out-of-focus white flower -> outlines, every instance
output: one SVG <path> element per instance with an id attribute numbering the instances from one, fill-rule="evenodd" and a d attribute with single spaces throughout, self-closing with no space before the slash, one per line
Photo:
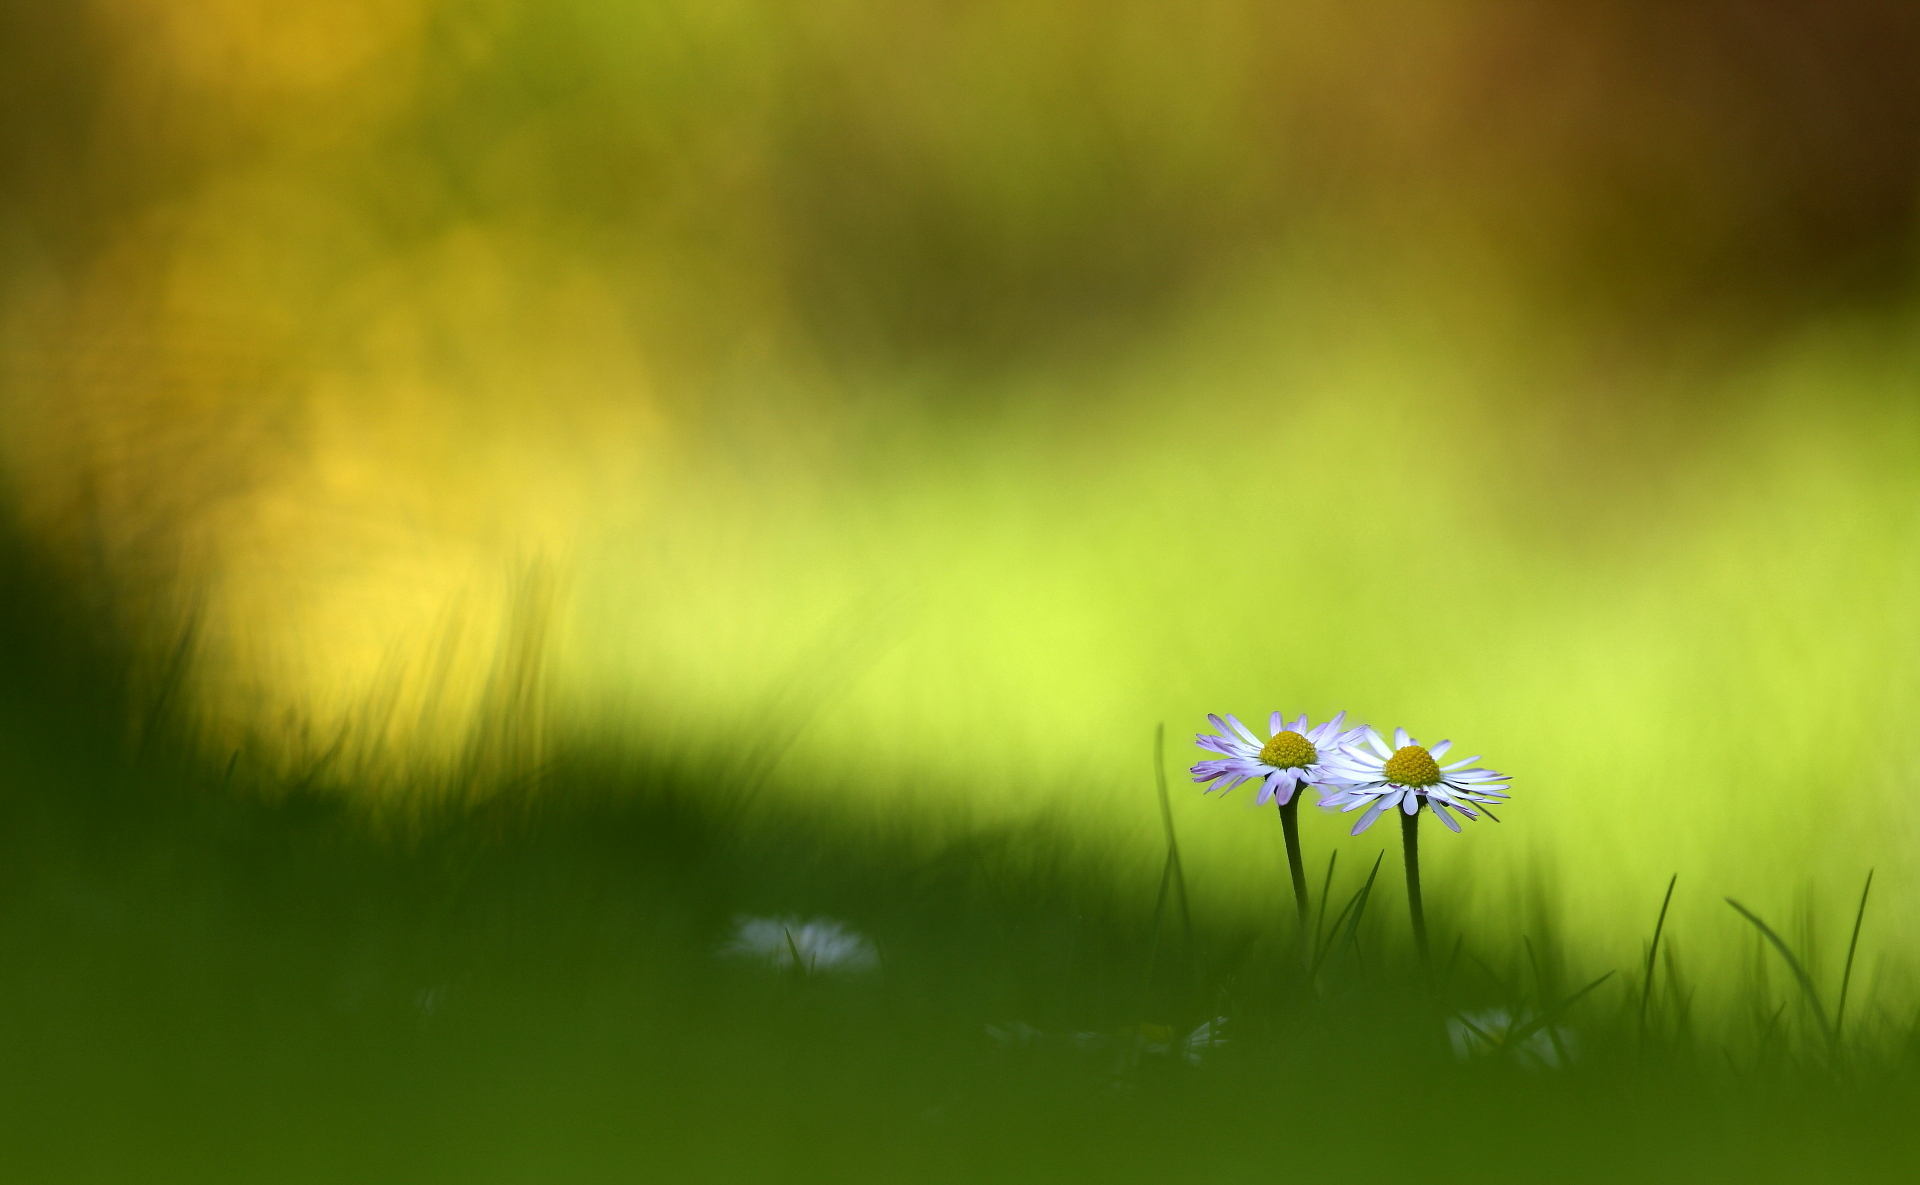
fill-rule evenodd
<path id="1" fill-rule="evenodd" d="M 1196 745 L 1222 756 L 1197 763 L 1191 769 L 1192 780 L 1206 785 L 1206 791 L 1228 791 L 1244 782 L 1257 781 L 1261 787 L 1256 802 L 1288 804 L 1301 785 L 1321 785 L 1329 779 L 1331 767 L 1326 764 L 1361 737 L 1363 728 L 1342 730 L 1345 712 L 1319 725 L 1311 727 L 1305 714 L 1290 723 L 1277 711 L 1270 714 L 1269 738 L 1263 742 L 1235 716 L 1208 715 L 1216 733 L 1197 735 Z"/>
<path id="2" fill-rule="evenodd" d="M 1574 1033 L 1564 1026 L 1537 1024 L 1535 1018 L 1526 1013 L 1515 1014 L 1505 1009 L 1494 1008 L 1459 1014 L 1446 1020 L 1449 1040 L 1456 1058 L 1464 1061 L 1478 1058 L 1507 1059 L 1519 1065 L 1536 1069 L 1557 1069 L 1577 1057 L 1577 1042 Z"/>
<path id="3" fill-rule="evenodd" d="M 995 1044 L 1004 1048 L 1023 1049 L 1031 1048 L 1039 1044 L 1046 1036 L 1042 1031 L 1024 1022 L 1014 1021 L 1001 1024 L 988 1024 L 984 1027 L 985 1031 Z"/>
<path id="4" fill-rule="evenodd" d="M 803 920 L 796 917 L 755 918 L 743 916 L 736 918 L 734 934 L 719 950 L 723 956 L 799 974 L 862 973 L 874 970 L 879 964 L 878 951 L 869 939 L 837 921 L 819 917 Z"/>
<path id="5" fill-rule="evenodd" d="M 1008 1049 L 1035 1049 L 1052 1045 L 1069 1048 L 1083 1053 L 1116 1052 L 1126 1065 L 1137 1064 L 1142 1055 L 1166 1056 L 1177 1055 L 1190 1064 L 1197 1065 L 1214 1050 L 1228 1043 L 1223 1033 L 1228 1018 L 1218 1016 L 1201 1024 L 1182 1037 L 1169 1025 L 1150 1023 L 1127 1026 L 1115 1033 L 1079 1031 L 1053 1036 L 1020 1021 L 985 1025 L 985 1031 L 995 1044 Z"/>
<path id="6" fill-rule="evenodd" d="M 433 1016 L 441 1010 L 447 1000 L 448 988 L 443 983 L 419 988 L 414 995 L 414 1008 L 423 1016 Z"/>
<path id="7" fill-rule="evenodd" d="M 1125 1034 L 1134 1040 L 1140 1053 L 1161 1056 L 1177 1056 L 1190 1064 L 1197 1065 L 1214 1049 L 1225 1044 L 1224 1029 L 1228 1019 L 1224 1016 L 1217 1016 L 1202 1023 L 1183 1036 L 1177 1034 L 1169 1025 L 1143 1024 L 1132 1028 Z"/>
<path id="8" fill-rule="evenodd" d="M 1181 1046 L 1181 1056 L 1190 1064 L 1198 1065 L 1216 1049 L 1228 1043 L 1223 1031 L 1229 1018 L 1222 1016 L 1217 1016 L 1197 1026 L 1183 1040 Z"/>
<path id="9" fill-rule="evenodd" d="M 1507 798 L 1508 776 L 1492 770 L 1471 767 L 1477 756 L 1442 767 L 1437 763 L 1451 749 L 1451 740 L 1424 748 L 1403 728 L 1396 728 L 1392 747 L 1371 726 L 1364 730 L 1365 747 L 1356 745 L 1328 759 L 1326 767 L 1332 789 L 1321 797 L 1320 806 L 1350 812 L 1365 807 L 1369 808 L 1352 830 L 1355 836 L 1369 828 L 1383 812 L 1398 808 L 1411 817 L 1426 805 L 1449 828 L 1458 833 L 1462 829 L 1448 808 L 1472 820 L 1483 813 L 1498 820 L 1486 806 Z"/>

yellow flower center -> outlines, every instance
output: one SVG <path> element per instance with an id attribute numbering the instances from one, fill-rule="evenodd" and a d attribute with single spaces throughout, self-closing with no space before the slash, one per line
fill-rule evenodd
<path id="1" fill-rule="evenodd" d="M 1389 782 L 1406 787 L 1424 787 L 1438 784 L 1442 779 L 1438 765 L 1426 749 L 1415 744 L 1398 748 L 1386 762 L 1384 768 L 1384 775 Z"/>
<path id="2" fill-rule="evenodd" d="M 1272 768 L 1281 769 L 1311 766 L 1317 759 L 1317 751 L 1311 742 L 1299 733 L 1290 730 L 1277 733 L 1265 744 L 1259 755 L 1259 761 Z"/>

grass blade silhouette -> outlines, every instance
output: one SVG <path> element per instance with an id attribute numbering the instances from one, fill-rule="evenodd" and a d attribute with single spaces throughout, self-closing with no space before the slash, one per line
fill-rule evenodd
<path id="1" fill-rule="evenodd" d="M 1541 1013 L 1525 1024 L 1511 1029 L 1506 1042 L 1512 1045 L 1531 1037 L 1534 1033 L 1547 1030 L 1550 1040 L 1558 1051 L 1565 1054 L 1556 1036 L 1548 1029 L 1577 1002 L 1612 978 L 1615 972 L 1610 970 L 1550 1007 L 1542 1009 Z"/>
<path id="2" fill-rule="evenodd" d="M 1313 936 L 1314 944 L 1317 950 L 1324 929 L 1328 899 L 1339 852 L 1337 848 L 1330 851 L 1328 866 L 1323 882 L 1322 892 L 1319 899 L 1318 909 Z"/>
<path id="3" fill-rule="evenodd" d="M 1318 951 L 1309 969 L 1310 977 L 1318 972 L 1325 957 L 1338 942 L 1343 922 L 1347 923 L 1345 932 L 1348 939 L 1353 939 L 1384 856 L 1383 851 L 1378 854 L 1365 882 L 1351 897 L 1336 917 L 1328 931 L 1326 939 Z"/>
<path id="4" fill-rule="evenodd" d="M 1639 1030 L 1644 1039 L 1648 1011 L 1655 973 L 1657 959 L 1666 919 L 1677 881 L 1677 872 L 1670 877 L 1657 918 L 1656 924 L 1648 950 L 1638 1015 Z"/>
<path id="5" fill-rule="evenodd" d="M 1823 1035 L 1831 1046 L 1837 1036 L 1819 996 L 1817 987 L 1801 962 L 1776 931 L 1757 915 L 1729 896 L 1727 903 L 1754 925 L 1781 956 L 1796 979 Z"/>
<path id="6" fill-rule="evenodd" d="M 1834 1024 L 1834 1039 L 1838 1041 L 1842 1031 L 1857 947 L 1868 899 L 1873 881 L 1874 871 L 1869 869 L 1858 907 L 1846 957 Z"/>
<path id="7" fill-rule="evenodd" d="M 1147 975 L 1150 986 L 1157 971 L 1161 928 L 1169 894 L 1177 894 L 1183 926 L 1183 950 L 1187 964 L 1192 962 L 1192 919 L 1174 825 L 1164 763 L 1165 726 L 1163 721 L 1156 726 L 1154 752 L 1155 776 L 1167 852 L 1152 918 L 1147 963 Z"/>

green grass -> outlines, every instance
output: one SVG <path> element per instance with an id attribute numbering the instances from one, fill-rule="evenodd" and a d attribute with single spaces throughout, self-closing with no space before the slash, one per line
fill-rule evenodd
<path id="1" fill-rule="evenodd" d="M 1706 1014 L 1676 948 L 1690 941 L 1649 884 L 1645 966 L 1616 965 L 1551 926 L 1555 883 L 1537 884 L 1539 927 L 1477 918 L 1442 874 L 1431 883 L 1436 957 L 1431 983 L 1411 959 L 1394 855 L 1317 866 L 1311 941 L 1298 943 L 1285 886 L 1242 911 L 1190 909 L 1170 812 L 1164 865 L 1141 869 L 1059 824 L 883 826 L 800 809 L 775 789 L 717 807 L 682 755 L 669 766 L 588 750 L 557 755 L 536 791 L 375 821 L 333 788 L 252 784 L 151 742 L 141 754 L 116 743 L 113 660 L 51 630 L 45 607 L 14 598 L 8 655 L 66 653 L 69 681 L 28 696 L 31 669 L 10 663 L 0 850 L 0 1151 L 20 1181 L 244 1182 L 954 1181 L 1375 1179 L 1788 1181 L 1885 1177 L 1920 1152 L 1920 1138 L 1895 1118 L 1920 1103 L 1920 1046 L 1913 1025 L 1863 996 L 1845 1033 L 1757 974 L 1718 985 L 1734 1005 Z M 717 958 L 735 915 L 836 916 L 875 940 L 884 965 L 867 977 L 794 977 Z M 1509 1045 L 1546 1033 L 1564 1064 L 1544 1069 L 1503 1053 L 1457 1060 L 1445 1021 L 1492 1007 L 1517 1017 Z M 1155 1048 L 1221 1015 L 1226 1039 L 1196 1063 Z M 1768 928 L 1813 1005 L 1825 973 Z M 1885 940 L 1871 913 L 1850 917 L 1866 952 Z M 1145 767 L 1135 790 L 1149 811 L 1157 792 Z"/>

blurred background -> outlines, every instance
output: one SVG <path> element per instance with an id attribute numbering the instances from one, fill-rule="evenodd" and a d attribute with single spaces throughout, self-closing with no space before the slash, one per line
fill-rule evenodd
<path id="1" fill-rule="evenodd" d="M 377 815 L 435 802 L 562 793 L 541 772 L 577 747 L 673 762 L 719 819 L 777 809 L 913 835 L 1048 820 L 1110 855 L 1113 880 L 1151 893 L 1162 849 L 1152 742 L 1161 723 L 1196 909 L 1284 912 L 1278 831 L 1246 794 L 1208 802 L 1184 784 L 1204 712 L 1336 711 L 1461 745 L 1517 778 L 1507 822 L 1433 840 L 1428 873 L 1459 918 L 1521 919 L 1543 877 L 1570 932 L 1630 959 L 1676 871 L 1675 927 L 1699 950 L 1751 948 L 1721 894 L 1832 931 L 1871 866 L 1889 912 L 1920 907 L 1906 729 L 1920 706 L 1920 341 L 1915 333 L 1920 14 L 1883 3 L 1102 3 L 386 0 L 299 6 L 98 0 L 0 11 L 0 489 L 42 575 L 136 663 L 125 735 L 181 739 L 244 794 L 317 784 Z M 1871 948 L 1880 991 L 1906 990 L 1897 948 Z M 1316 862 L 1346 829 L 1316 816 L 1307 835 Z M 1391 836 L 1351 844 L 1362 866 Z"/>

